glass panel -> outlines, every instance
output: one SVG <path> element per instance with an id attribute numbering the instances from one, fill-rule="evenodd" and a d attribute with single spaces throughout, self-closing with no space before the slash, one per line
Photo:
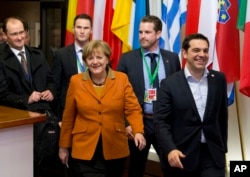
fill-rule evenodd
<path id="1" fill-rule="evenodd" d="M 54 9 L 49 9 L 47 10 L 46 19 L 47 23 L 46 24 L 46 41 L 45 54 L 48 60 L 48 62 L 51 66 L 53 63 L 53 59 L 55 51 L 59 48 L 61 48 L 61 43 L 62 45 L 61 38 L 61 20 L 62 22 L 61 15 L 61 9 L 57 8 L 52 8 Z"/>

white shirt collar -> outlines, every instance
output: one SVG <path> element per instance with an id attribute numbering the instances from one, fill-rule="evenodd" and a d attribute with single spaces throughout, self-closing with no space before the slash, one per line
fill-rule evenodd
<path id="1" fill-rule="evenodd" d="M 81 49 L 82 51 L 82 48 L 75 42 L 74 41 L 75 50 L 77 54 Z"/>
<path id="2" fill-rule="evenodd" d="M 14 48 L 10 46 L 10 48 L 15 55 L 19 58 L 19 54 L 22 50 L 23 51 L 25 55 L 25 47 L 23 47 L 21 51 Z"/>
<path id="3" fill-rule="evenodd" d="M 188 79 L 190 77 L 194 78 L 186 66 L 184 68 L 184 73 L 186 78 Z M 209 73 L 209 71 L 206 67 L 202 77 L 203 78 L 207 77 Z"/>

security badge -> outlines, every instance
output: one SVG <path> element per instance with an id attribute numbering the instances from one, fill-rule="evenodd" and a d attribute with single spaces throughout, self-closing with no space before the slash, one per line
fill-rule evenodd
<path id="1" fill-rule="evenodd" d="M 144 102 L 148 103 L 152 103 L 152 101 L 156 101 L 157 99 L 157 89 L 155 88 L 150 88 L 145 91 Z"/>

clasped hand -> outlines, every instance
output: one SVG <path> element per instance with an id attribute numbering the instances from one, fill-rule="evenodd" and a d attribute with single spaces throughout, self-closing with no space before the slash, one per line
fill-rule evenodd
<path id="1" fill-rule="evenodd" d="M 55 98 L 54 97 L 50 90 L 46 90 L 42 92 L 35 91 L 34 90 L 30 96 L 29 95 L 28 104 L 29 104 L 40 101 L 41 100 L 47 101 L 51 101 Z"/>

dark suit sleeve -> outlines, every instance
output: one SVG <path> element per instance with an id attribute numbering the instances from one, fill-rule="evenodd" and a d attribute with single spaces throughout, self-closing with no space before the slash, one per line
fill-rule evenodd
<path id="1" fill-rule="evenodd" d="M 62 74 L 63 70 L 61 59 L 62 57 L 60 52 L 58 51 L 56 51 L 55 54 L 54 60 L 54 64 L 52 68 L 53 73 L 54 73 L 56 85 L 57 85 L 57 90 L 58 92 L 57 97 L 60 95 L 58 95 L 60 92 L 59 91 L 61 87 Z"/>
<path id="2" fill-rule="evenodd" d="M 172 52 L 168 54 L 172 56 L 170 57 L 171 59 L 172 69 L 173 69 L 172 73 L 174 73 L 180 70 L 181 70 L 181 66 L 178 54 L 173 52 Z"/>
<path id="3" fill-rule="evenodd" d="M 222 72 L 222 81 L 220 82 L 221 84 L 221 88 L 223 92 L 222 98 L 222 102 L 219 114 L 219 124 L 224 145 L 225 149 L 225 152 L 229 151 L 228 150 L 227 146 L 228 134 L 228 106 L 227 89 L 227 85 L 225 76 Z"/>
<path id="4" fill-rule="evenodd" d="M 122 54 L 119 60 L 119 62 L 117 66 L 117 71 L 120 71 L 126 74 L 127 74 L 126 58 L 123 54 Z M 125 125 L 126 127 L 130 125 L 128 121 L 127 120 L 126 118 L 125 121 Z"/>
<path id="5" fill-rule="evenodd" d="M 54 64 L 52 68 L 52 71 L 54 75 L 56 84 L 56 88 L 57 92 L 56 99 L 55 101 L 57 105 L 56 106 L 56 112 L 60 120 L 62 117 L 65 101 L 65 96 L 67 95 L 63 95 L 62 92 L 63 88 L 66 87 L 68 87 L 68 85 L 64 85 L 64 87 L 62 81 L 66 78 L 64 77 L 63 76 L 64 73 L 63 68 L 63 59 L 64 59 L 66 55 L 64 51 L 63 50 L 65 49 L 60 49 L 55 52 L 54 60 Z"/>
<path id="6" fill-rule="evenodd" d="M 181 66 L 180 62 L 179 57 L 178 55 L 174 53 L 175 55 L 175 65 L 176 71 L 175 72 L 179 71 L 180 69 L 181 71 Z"/>
<path id="7" fill-rule="evenodd" d="M 41 57 L 44 59 L 42 59 L 44 63 L 43 64 L 43 68 L 42 72 L 46 72 L 45 73 L 47 72 L 47 76 L 45 77 L 47 77 L 46 88 L 48 90 L 50 90 L 54 97 L 55 99 L 57 91 L 56 88 L 56 84 L 54 75 L 46 59 L 46 58 L 42 52 Z"/>
<path id="8" fill-rule="evenodd" d="M 54 66 L 53 64 L 52 70 L 55 76 L 55 78 L 57 89 L 57 94 L 56 98 L 57 104 L 57 113 L 59 118 L 62 118 L 62 116 L 65 105 L 66 94 L 68 89 L 69 83 L 71 76 L 78 73 L 75 57 L 76 56 L 74 44 L 67 46 L 57 50 L 55 53 L 54 62 Z"/>

